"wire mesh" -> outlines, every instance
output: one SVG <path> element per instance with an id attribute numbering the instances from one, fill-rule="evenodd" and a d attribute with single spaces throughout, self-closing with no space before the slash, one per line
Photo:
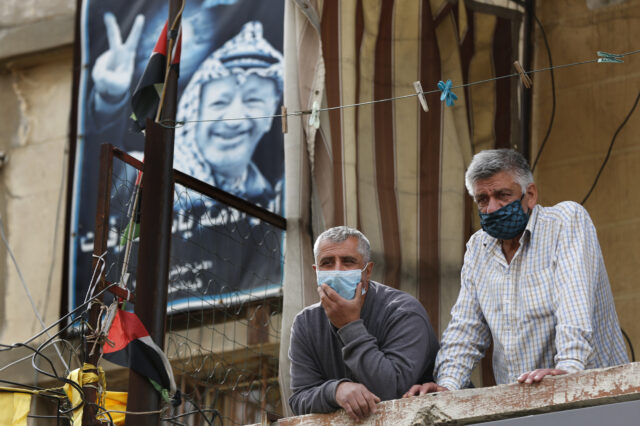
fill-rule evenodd
<path id="1" fill-rule="evenodd" d="M 274 421 L 283 415 L 277 378 L 281 316 L 282 308 L 283 230 L 200 192 L 185 182 L 175 183 L 171 242 L 165 348 L 185 402 L 177 408 L 167 407 L 162 419 L 169 424 L 216 424 L 231 425 Z M 131 216 L 135 217 L 136 168 L 115 158 L 110 198 L 107 252 L 105 256 L 105 279 L 110 282 L 124 282 L 129 290 L 134 291 L 137 272 L 138 239 L 128 229 Z M 145 294 L 136 294 L 136 303 L 146 303 Z M 132 237 L 128 248 L 127 235 Z"/>

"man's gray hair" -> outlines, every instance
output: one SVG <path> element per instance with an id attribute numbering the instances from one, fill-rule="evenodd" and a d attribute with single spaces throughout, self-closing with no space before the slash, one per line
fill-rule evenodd
<path id="1" fill-rule="evenodd" d="M 510 172 L 513 176 L 515 180 L 520 186 L 524 195 L 528 186 L 534 182 L 532 173 L 528 163 L 522 154 L 517 151 L 510 149 L 495 149 L 493 150 L 485 150 L 475 154 L 465 174 L 465 185 L 470 195 L 474 198 L 474 186 L 478 180 L 487 179 L 502 171 Z"/>
<path id="2" fill-rule="evenodd" d="M 362 255 L 365 264 L 370 261 L 371 253 L 369 240 L 359 230 L 345 226 L 338 226 L 326 230 L 319 235 L 316 240 L 313 248 L 315 261 L 317 262 L 318 253 L 320 242 L 327 241 L 334 243 L 340 243 L 345 241 L 351 237 L 355 237 L 358 242 L 357 248 L 359 253 Z"/>

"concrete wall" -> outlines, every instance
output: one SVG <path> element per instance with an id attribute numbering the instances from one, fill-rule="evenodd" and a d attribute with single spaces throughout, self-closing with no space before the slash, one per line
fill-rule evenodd
<path id="1" fill-rule="evenodd" d="M 605 157 L 613 135 L 629 112 L 640 89 L 640 55 L 626 57 L 623 64 L 587 64 L 555 71 L 557 109 L 552 131 L 535 172 L 542 204 L 551 205 L 564 200 L 582 201 L 588 192 Z M 640 176 L 640 111 L 636 111 L 618 136 L 607 164 L 594 191 L 585 205 L 595 223 L 608 272 L 621 325 L 629 335 L 637 353 L 640 349 L 640 324 L 637 312 L 640 301 L 640 283 L 636 274 L 640 259 L 640 193 L 636 184 Z M 598 50 L 610 52 L 626 52 L 640 49 L 640 1 L 632 0 L 590 9 L 584 0 L 537 1 L 537 13 L 546 30 L 554 65 L 594 59 Z M 535 156 L 544 137 L 550 118 L 552 101 L 549 72 L 535 74 L 533 90 L 533 152 Z M 547 54 L 540 31 L 536 28 L 534 67 L 539 68 L 548 66 Z"/>
<path id="2" fill-rule="evenodd" d="M 0 5 L 0 59 L 4 59 L 54 48 L 73 43 L 73 29 L 76 4 L 76 0 L 4 0 Z"/>
<path id="3" fill-rule="evenodd" d="M 21 0 L 0 2 L 0 91 L 2 98 L 0 105 L 0 150 L 6 154 L 7 162 L 0 169 L 0 216 L 8 242 L 36 306 L 45 323 L 49 324 L 59 317 L 61 294 L 61 273 L 63 249 L 68 152 L 69 115 L 71 102 L 73 26 L 76 0 Z M 34 313 L 16 268 L 4 245 L 0 244 L 0 341 L 6 344 L 23 341 L 42 328 Z"/>

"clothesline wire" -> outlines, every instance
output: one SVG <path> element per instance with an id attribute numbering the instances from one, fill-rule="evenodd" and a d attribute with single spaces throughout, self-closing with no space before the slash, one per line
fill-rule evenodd
<path id="1" fill-rule="evenodd" d="M 228 121 L 252 120 L 273 118 L 294 117 L 312 114 L 315 110 L 303 110 L 299 111 L 289 112 L 285 114 L 279 114 L 245 117 L 236 117 L 215 119 L 193 120 L 176 121 L 170 120 L 162 120 L 157 123 L 166 128 L 176 128 L 181 127 L 186 124 L 193 123 Z M 419 96 L 420 94 L 427 95 L 440 92 L 440 89 L 433 89 L 419 93 L 413 93 L 392 97 L 349 104 L 328 107 L 318 108 L 317 112 L 330 111 L 393 101 Z M 523 74 L 531 74 L 593 63 L 597 63 L 599 59 L 595 59 L 587 60 L 565 64 L 555 65 L 532 70 L 525 70 Z M 452 86 L 451 89 L 456 89 L 473 86 L 503 79 L 521 76 L 518 72 L 509 74 L 482 80 Z M 640 49 L 615 55 L 618 59 L 640 53 Z"/>

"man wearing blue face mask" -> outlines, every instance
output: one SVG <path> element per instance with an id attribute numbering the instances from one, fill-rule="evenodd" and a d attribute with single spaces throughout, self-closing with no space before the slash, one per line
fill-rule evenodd
<path id="1" fill-rule="evenodd" d="M 482 151 L 474 156 L 465 176 L 466 187 L 478 206 L 482 229 L 475 233 L 468 242 L 461 274 L 461 288 L 458 299 L 452 310 L 452 319 L 442 337 L 442 348 L 438 354 L 434 375 L 437 382 L 414 386 L 404 396 L 410 396 L 429 392 L 460 389 L 468 384 L 471 371 L 494 339 L 493 368 L 497 384 L 517 382 L 527 384 L 538 382 L 547 376 L 627 363 L 627 356 L 602 255 L 593 223 L 585 209 L 575 202 L 563 202 L 551 207 L 537 206 L 538 194 L 527 160 L 514 150 L 502 149 Z"/>
<path id="2" fill-rule="evenodd" d="M 315 241 L 314 252 L 320 302 L 308 307 L 297 315 L 292 326 L 289 356 L 291 363 L 291 383 L 292 393 L 289 403 L 295 415 L 330 412 L 342 408 L 355 420 L 363 419 L 376 410 L 375 406 L 378 401 L 400 398 L 405 390 L 413 384 L 432 379 L 433 366 L 439 345 L 425 310 L 415 298 L 403 292 L 370 280 L 373 264 L 370 258 L 370 245 L 366 237 L 357 230 L 342 226 L 324 231 Z"/>

